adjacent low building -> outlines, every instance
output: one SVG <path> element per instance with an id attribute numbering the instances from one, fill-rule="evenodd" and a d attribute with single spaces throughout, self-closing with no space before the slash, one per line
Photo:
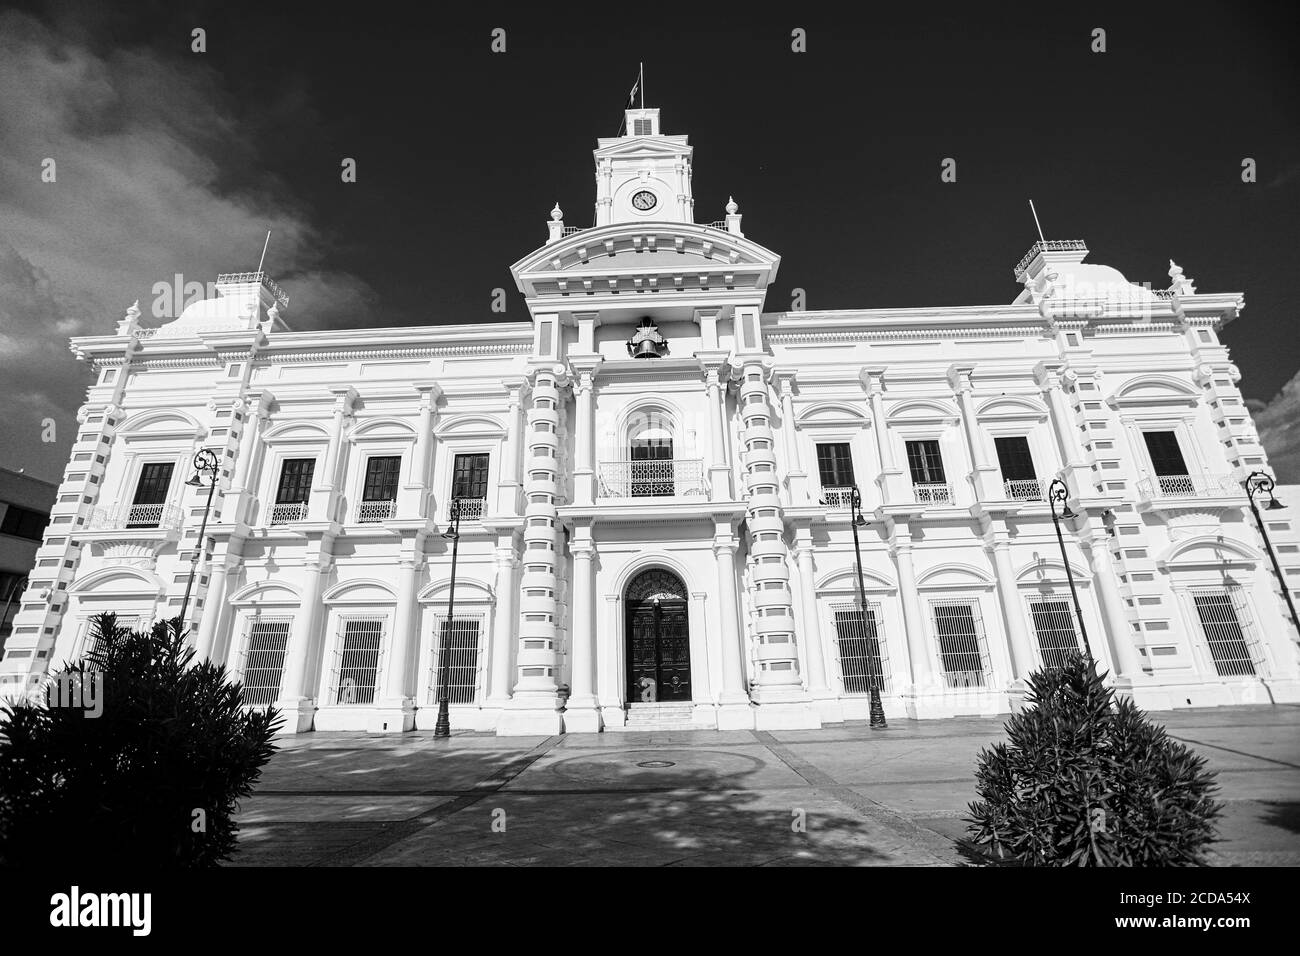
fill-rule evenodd
<path id="1" fill-rule="evenodd" d="M 867 717 L 873 684 L 891 718 L 1005 713 L 1023 698 L 1026 675 L 1086 646 L 1120 689 L 1151 709 L 1300 699 L 1296 636 L 1241 487 L 1245 476 L 1268 467 L 1219 330 L 1243 309 L 1241 293 L 1203 293 L 1171 262 L 1169 289 L 1154 290 L 1089 261 L 1083 241 L 1036 242 L 1013 270 L 1017 293 L 1010 305 L 764 313 L 780 257 L 745 234 L 735 201 L 719 221 L 696 223 L 687 137 L 661 133 L 657 109 L 628 110 L 626 135 L 598 141 L 594 226 L 572 227 L 553 209 L 546 242 L 510 267 L 530 321 L 459 325 L 434 312 L 423 326 L 295 333 L 282 322 L 288 299 L 264 273 L 219 276 L 216 294 L 158 329 L 141 329 L 134 307 L 109 335 L 73 339 L 72 348 L 97 374 L 80 414 L 80 431 L 1 670 L 14 677 L 37 673 L 86 650 L 89 617 L 105 609 L 139 622 L 177 614 L 196 567 L 187 620 L 199 653 L 228 664 L 254 704 L 282 707 L 289 731 L 432 728 L 444 665 L 452 727 L 530 734 L 651 727 L 796 728 Z M 1300 589 L 1300 562 L 1288 510 L 1264 512 L 1290 584 Z M 195 452 L 215 451 L 219 485 L 203 544 L 198 538 L 208 490 L 188 484 Z M 1059 542 L 1049 494 L 1055 478 L 1068 490 Z M 446 537 L 453 498 L 459 502 L 459 540 Z"/>
<path id="2" fill-rule="evenodd" d="M 0 467 L 0 652 L 2 652 L 11 630 L 29 574 L 36 562 L 36 552 L 42 541 L 43 532 L 50 518 L 50 509 L 55 500 L 58 486 L 22 472 Z"/>

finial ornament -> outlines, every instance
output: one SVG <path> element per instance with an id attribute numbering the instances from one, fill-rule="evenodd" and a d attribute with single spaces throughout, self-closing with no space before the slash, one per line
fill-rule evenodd
<path id="1" fill-rule="evenodd" d="M 550 214 L 553 221 L 560 222 L 563 217 L 563 213 L 557 202 Z"/>
<path id="2" fill-rule="evenodd" d="M 733 197 L 729 196 L 729 200 L 725 207 L 728 214 L 732 215 L 736 214 L 738 210 L 738 206 Z"/>
<path id="3" fill-rule="evenodd" d="M 1192 279 L 1185 277 L 1183 269 L 1170 259 L 1170 267 L 1168 274 L 1172 280 L 1170 290 L 1180 295 L 1194 295 L 1196 290 Z"/>
<path id="4" fill-rule="evenodd" d="M 138 320 L 141 314 L 141 312 L 138 299 L 133 302 L 126 312 L 125 317 L 129 320 Z"/>

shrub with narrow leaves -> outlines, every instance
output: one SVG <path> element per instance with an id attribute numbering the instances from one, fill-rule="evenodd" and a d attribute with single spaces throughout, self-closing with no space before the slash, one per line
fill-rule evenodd
<path id="1" fill-rule="evenodd" d="M 240 684 L 228 681 L 225 668 L 205 660 L 196 664 L 176 619 L 155 624 L 150 632 L 133 633 L 117 624 L 114 614 L 102 614 L 92 621 L 95 651 L 49 678 L 51 685 L 80 686 L 95 680 L 98 713 L 57 700 L 54 706 L 23 704 L 0 713 L 0 864 L 11 866 L 66 865 L 69 860 L 110 866 L 179 867 L 213 866 L 236 850 L 235 812 L 275 750 L 272 738 L 280 720 L 275 710 L 246 710 Z"/>
<path id="2" fill-rule="evenodd" d="M 1011 717 L 1006 724 L 1007 741 L 981 751 L 976 776 L 979 799 L 969 805 L 967 851 L 985 862 L 1030 866 L 1171 866 L 1204 865 L 1207 846 L 1215 839 L 1214 823 L 1223 806 L 1213 799 L 1215 773 L 1205 770 L 1205 759 L 1169 737 L 1126 697 L 1117 702 L 1090 660 L 1074 654 L 1060 668 L 1038 671 L 1028 679 L 1027 709 Z"/>

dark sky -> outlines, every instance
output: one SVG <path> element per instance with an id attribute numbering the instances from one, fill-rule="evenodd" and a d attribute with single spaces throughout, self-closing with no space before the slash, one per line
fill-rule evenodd
<path id="1" fill-rule="evenodd" d="M 721 218 L 729 193 L 740 203 L 746 235 L 784 257 L 767 309 L 787 309 L 792 286 L 805 288 L 808 309 L 1007 303 L 1019 292 L 1010 270 L 1036 237 L 1026 199 L 1034 198 L 1048 239 L 1086 239 L 1095 261 L 1164 289 L 1171 256 L 1204 291 L 1244 291 L 1248 308 L 1226 334 L 1249 398 L 1269 401 L 1300 369 L 1290 297 L 1300 236 L 1300 93 L 1295 4 L 1086 4 L 906 5 L 908 16 L 871 3 L 824 14 L 804 3 L 769 18 L 736 3 L 711 20 L 695 4 L 545 5 L 545 16 L 496 11 L 450 16 L 439 5 L 203 4 L 132 3 L 116 10 L 77 4 L 42 5 L 29 11 L 55 34 L 104 58 L 144 57 L 179 78 L 203 76 L 183 123 L 213 158 L 208 190 L 291 210 L 311 227 L 311 250 L 286 263 L 273 237 L 268 266 L 298 303 L 312 301 L 306 267 L 356 276 L 355 308 L 288 313 L 295 328 L 489 321 L 492 288 L 509 289 L 508 320 L 527 317 L 507 266 L 543 242 L 549 209 L 558 200 L 570 226 L 592 223 L 594 140 L 615 134 L 638 61 L 644 62 L 648 105 L 661 108 L 664 132 L 691 135 L 697 221 Z M 144 295 L 159 278 L 255 267 L 262 236 L 221 234 L 221 225 L 196 221 L 192 228 L 211 231 L 210 249 L 248 248 L 247 261 L 209 261 L 201 247 L 130 276 Z M 358 160 L 358 183 L 340 183 L 341 158 Z M 207 30 L 207 54 L 189 52 L 191 28 Z M 940 161 L 957 159 L 957 183 L 940 182 Z M 494 27 L 507 30 L 507 53 L 489 51 Z M 794 27 L 807 29 L 807 53 L 790 52 Z M 1240 180 L 1245 156 L 1258 162 L 1258 183 Z M 1107 53 L 1089 51 L 1096 27 L 1105 28 Z M 204 95 L 221 122 L 203 130 Z M 112 109 L 81 122 L 113 124 Z M 107 332 L 127 300 L 99 322 Z"/>

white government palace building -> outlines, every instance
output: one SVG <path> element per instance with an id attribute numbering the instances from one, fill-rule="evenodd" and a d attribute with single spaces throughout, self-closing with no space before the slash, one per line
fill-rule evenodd
<path id="1" fill-rule="evenodd" d="M 764 312 L 781 258 L 746 235 L 734 201 L 720 221 L 696 223 L 688 137 L 661 133 L 658 109 L 627 110 L 627 134 L 597 142 L 594 226 L 573 227 L 553 208 L 547 241 L 510 267 L 530 320 L 295 333 L 286 324 L 287 298 L 263 272 L 219 276 L 215 294 L 158 328 L 142 328 L 134 306 L 110 335 L 73 338 L 72 350 L 95 371 L 58 498 L 0 667 L 11 688 L 86 651 L 89 617 L 107 609 L 140 624 L 179 613 L 209 492 L 188 483 L 200 448 L 216 452 L 219 482 L 186 616 L 198 653 L 227 664 L 253 704 L 282 708 L 287 730 L 427 731 L 437 715 L 440 635 L 446 635 L 451 727 L 522 735 L 652 728 L 808 728 L 867 717 L 873 680 L 890 719 L 1010 712 L 1023 699 L 1025 675 L 1087 641 L 1116 687 L 1149 709 L 1300 700 L 1297 640 L 1241 484 L 1267 462 L 1218 331 L 1244 307 L 1241 293 L 1200 293 L 1172 262 L 1167 291 L 1133 284 L 1114 268 L 1089 263 L 1083 241 L 1036 242 L 1013 271 L 1018 292 L 1010 304 L 932 308 Z M 1289 511 L 1264 511 L 1285 571 L 1300 589 L 1300 554 Z M 1072 513 L 1060 526 L 1083 617 L 1075 613 L 1046 490 L 1054 477 L 1065 481 Z M 453 497 L 461 503 L 458 541 L 446 537 Z M 453 543 L 457 549 L 454 611 L 447 626 Z M 858 528 L 864 601 L 859 599 L 853 529 Z"/>

